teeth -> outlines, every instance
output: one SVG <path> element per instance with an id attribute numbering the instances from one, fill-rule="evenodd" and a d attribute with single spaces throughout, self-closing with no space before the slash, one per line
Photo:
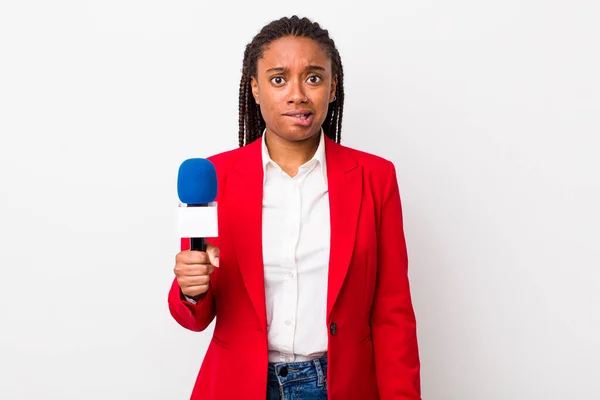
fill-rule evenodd
<path id="1" fill-rule="evenodd" d="M 309 114 L 295 114 L 293 115 L 289 115 L 291 116 L 302 119 L 306 119 L 311 115 Z"/>

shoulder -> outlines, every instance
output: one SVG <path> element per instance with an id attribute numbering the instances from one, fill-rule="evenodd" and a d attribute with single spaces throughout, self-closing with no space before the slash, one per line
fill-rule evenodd
<path id="1" fill-rule="evenodd" d="M 225 167 L 231 164 L 235 164 L 236 161 L 247 152 L 248 146 L 243 147 L 230 150 L 215 154 L 207 158 L 210 161 L 217 167 Z"/>
<path id="2" fill-rule="evenodd" d="M 246 146 L 216 154 L 207 158 L 214 165 L 218 175 L 224 175 L 237 164 L 241 160 L 249 158 L 255 158 L 255 156 L 260 156 L 260 140 L 256 140 L 256 141 Z"/>
<path id="3" fill-rule="evenodd" d="M 381 180 L 385 181 L 391 178 L 391 175 L 395 175 L 395 168 L 393 163 L 389 160 L 381 156 L 349 147 L 340 144 L 332 143 L 332 149 L 336 153 L 342 154 L 347 157 L 351 158 L 356 164 L 362 168 L 365 175 L 377 180 Z"/>
<path id="4" fill-rule="evenodd" d="M 377 205 L 378 211 L 390 199 L 399 194 L 399 186 L 395 166 L 391 161 L 381 156 L 337 144 L 334 152 L 340 154 L 340 159 L 344 159 L 352 160 L 353 168 L 361 168 L 363 183 L 363 191 L 371 194 L 373 199 Z"/>
<path id="5" fill-rule="evenodd" d="M 372 169 L 389 169 L 390 165 L 392 162 L 381 156 L 363 151 L 345 146 L 341 146 L 344 150 L 348 152 L 359 164 L 367 168 Z"/>

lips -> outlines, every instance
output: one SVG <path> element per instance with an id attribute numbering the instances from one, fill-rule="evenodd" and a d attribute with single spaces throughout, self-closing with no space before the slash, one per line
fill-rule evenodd
<path id="1" fill-rule="evenodd" d="M 296 123 L 302 126 L 309 126 L 312 121 L 313 117 L 313 115 L 312 111 L 303 109 L 304 110 L 295 110 L 285 113 L 284 115 L 288 117 L 293 118 Z"/>
<path id="2" fill-rule="evenodd" d="M 297 118 L 306 119 L 311 115 L 309 114 L 292 114 L 294 115 L 289 115 Z"/>
<path id="3" fill-rule="evenodd" d="M 305 118 L 313 114 L 311 110 L 303 109 L 299 109 L 301 110 L 293 110 L 286 113 L 283 115 L 301 118 Z"/>

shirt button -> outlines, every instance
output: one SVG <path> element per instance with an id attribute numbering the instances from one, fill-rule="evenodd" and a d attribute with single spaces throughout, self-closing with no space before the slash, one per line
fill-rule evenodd
<path id="1" fill-rule="evenodd" d="M 285 323 L 285 325 L 289 325 L 287 326 L 291 325 L 291 321 L 290 320 L 286 320 Z"/>
<path id="2" fill-rule="evenodd" d="M 288 276 L 290 279 L 294 279 L 294 274 L 293 272 L 289 272 L 288 275 Z"/>
<path id="3" fill-rule="evenodd" d="M 336 335 L 337 333 L 337 326 L 335 322 L 334 322 L 330 324 L 330 334 L 332 335 Z"/>

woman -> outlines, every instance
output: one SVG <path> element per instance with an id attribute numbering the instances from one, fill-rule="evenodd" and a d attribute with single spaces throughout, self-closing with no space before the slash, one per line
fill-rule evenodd
<path id="1" fill-rule="evenodd" d="M 176 256 L 175 277 L 169 296 L 170 314 L 185 328 L 201 332 L 216 318 L 214 333 L 192 393 L 191 399 L 420 399 L 419 360 L 414 316 L 407 275 L 407 259 L 399 193 L 393 164 L 381 158 L 340 145 L 344 95 L 342 62 L 332 39 L 318 24 L 295 16 L 274 21 L 263 28 L 245 49 L 239 101 L 239 148 L 210 158 L 218 171 L 219 237 L 212 239 L 206 252 L 189 251 L 189 241 L 182 241 L 182 251 Z"/>

